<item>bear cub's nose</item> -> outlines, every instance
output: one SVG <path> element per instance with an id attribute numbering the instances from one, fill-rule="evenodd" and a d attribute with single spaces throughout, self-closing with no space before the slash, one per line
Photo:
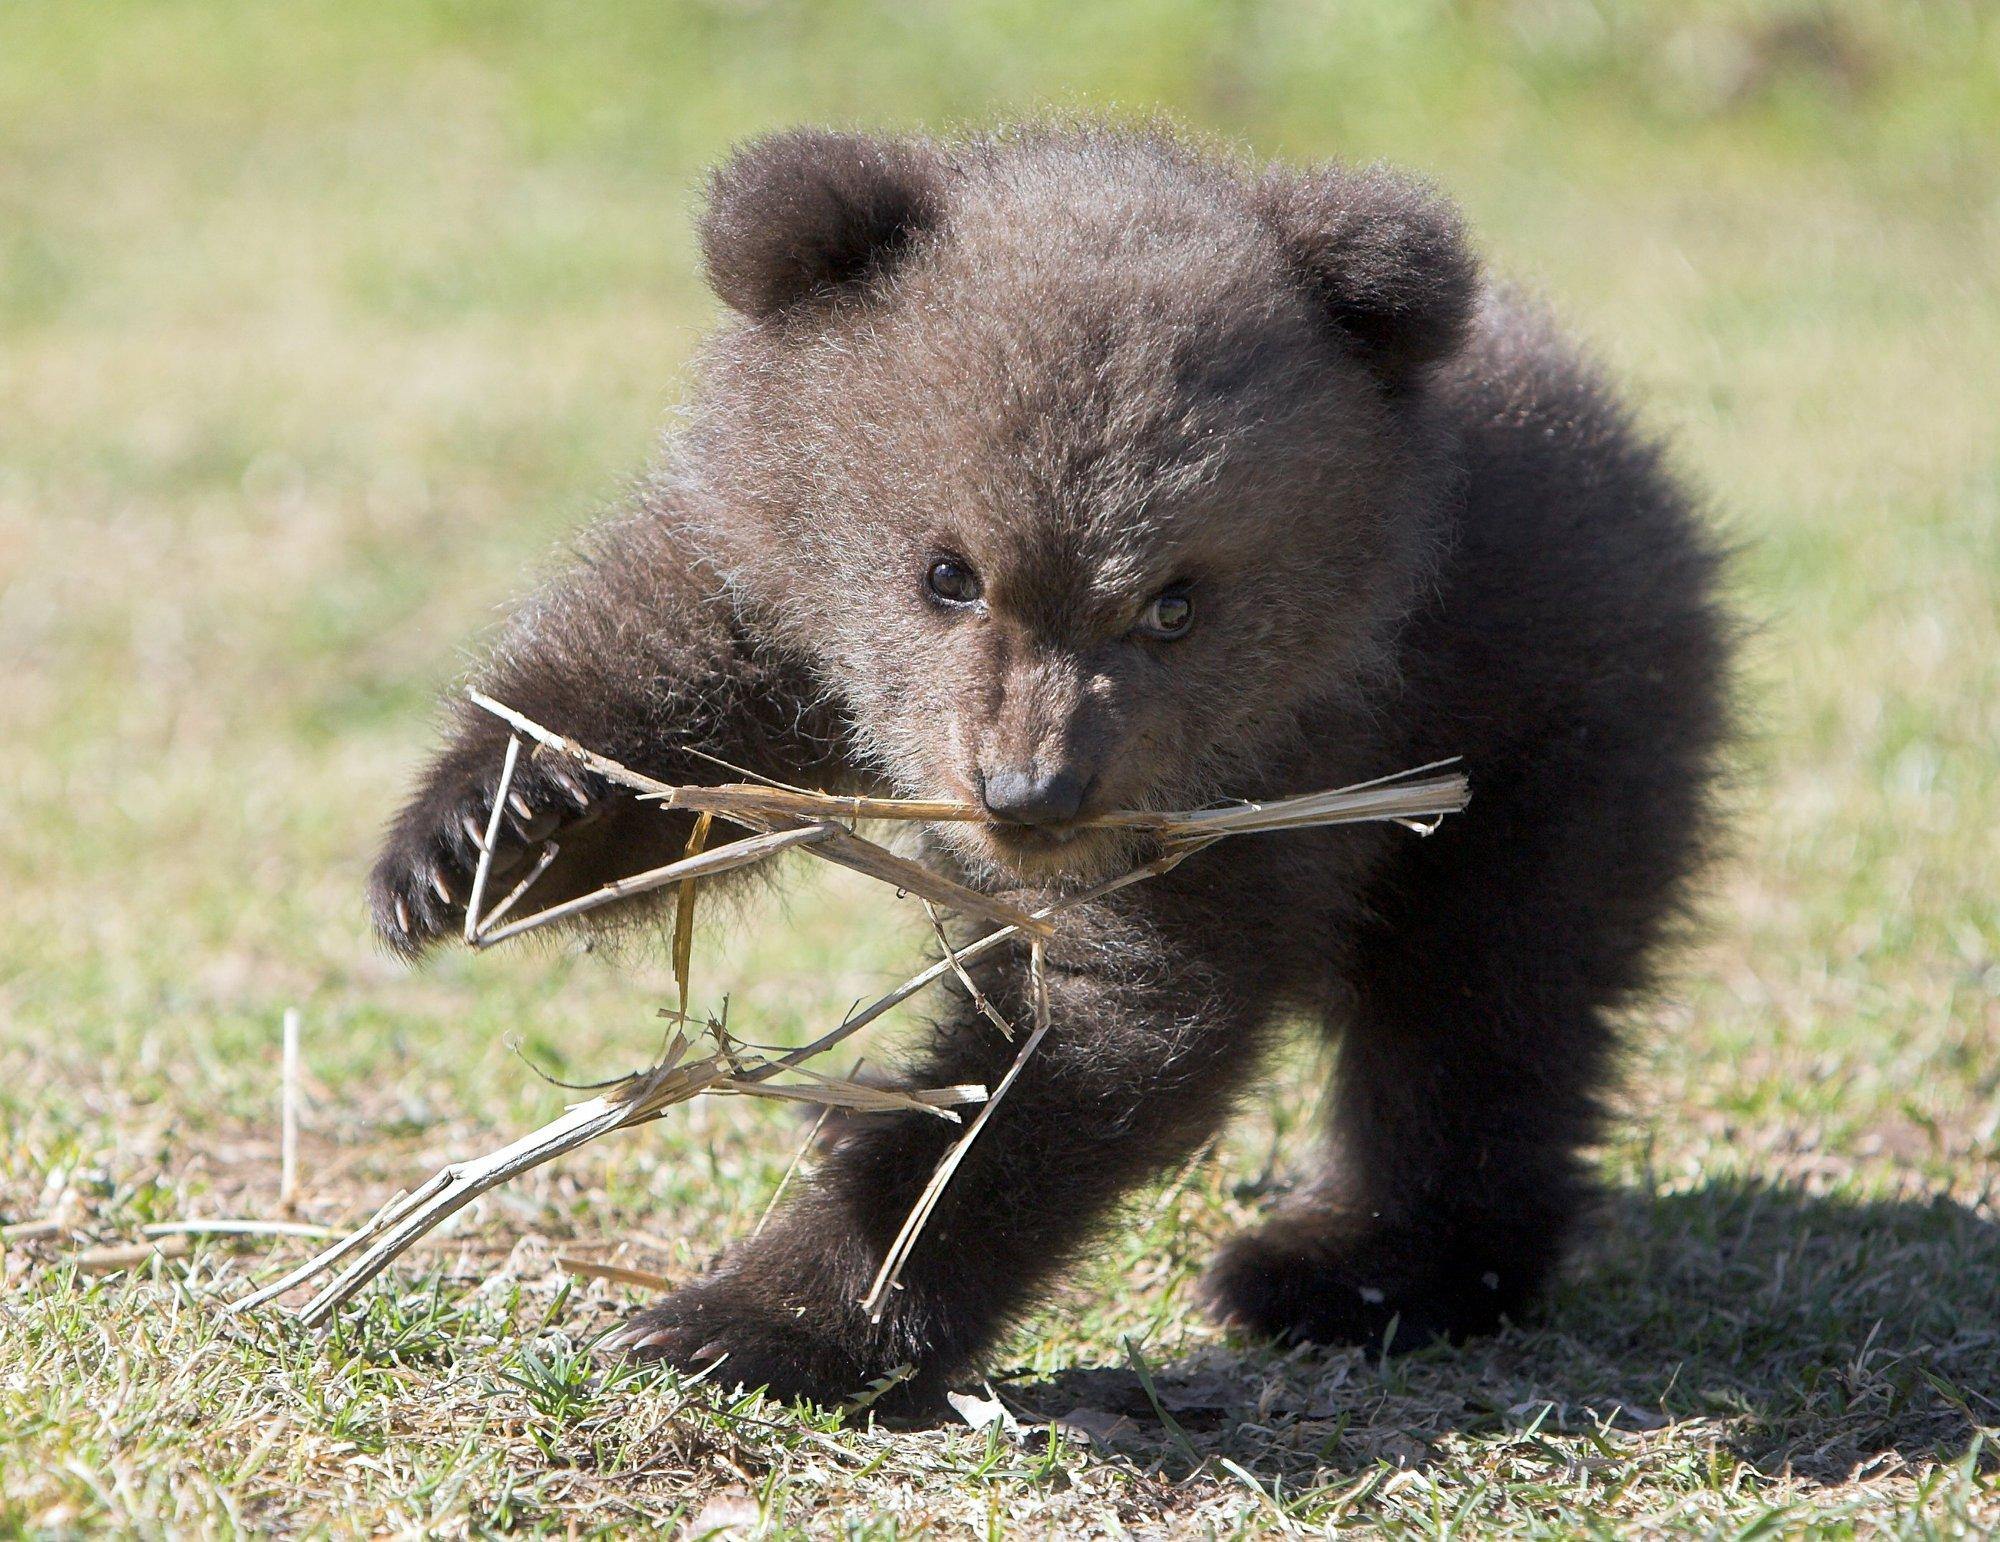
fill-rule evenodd
<path id="1" fill-rule="evenodd" d="M 1086 784 L 1081 777 L 1065 769 L 1047 775 L 1037 770 L 1008 769 L 982 776 L 980 789 L 982 806 L 996 820 L 1004 823 L 1035 826 L 1066 822 L 1076 817 L 1082 804 Z"/>

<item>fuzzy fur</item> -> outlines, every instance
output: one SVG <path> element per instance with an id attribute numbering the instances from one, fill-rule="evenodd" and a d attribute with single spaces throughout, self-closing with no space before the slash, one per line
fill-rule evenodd
<path id="1" fill-rule="evenodd" d="M 1465 757 L 1475 801 L 1428 841 L 1376 826 L 1244 837 L 1071 916 L 1050 953 L 1053 1030 L 949 1188 L 879 1324 L 857 1302 L 951 1131 L 922 1117 L 856 1120 L 765 1231 L 638 1318 L 642 1352 L 692 1366 L 727 1352 L 730 1380 L 831 1400 L 906 1362 L 920 1402 L 966 1371 L 1090 1239 L 1130 1187 L 1191 1152 L 1218 1126 L 1280 1020 L 1309 1016 L 1339 1044 L 1324 1168 L 1211 1270 L 1214 1309 L 1253 1332 L 1321 1342 L 1418 1341 L 1487 1330 L 1537 1299 L 1588 1192 L 1578 1153 L 1598 1132 L 1618 1010 L 1644 987 L 1703 850 L 1724 713 L 1728 628 L 1717 602 L 1718 553 L 1680 490 L 1605 387 L 1535 312 L 1483 285 L 1454 214 L 1426 190 L 1381 171 L 1245 169 L 1167 136 L 1082 127 L 946 144 L 800 132 L 752 144 L 715 175 L 701 236 L 712 285 L 741 315 L 705 350 L 690 418 L 637 507 L 596 535 L 583 561 L 519 614 L 478 683 L 553 728 L 664 779 L 711 779 L 694 746 L 792 783 L 973 799 L 999 773 L 1080 779 L 1086 809 L 1183 806 L 1337 785 L 1454 754 Z M 456 930 L 505 730 L 458 707 L 442 750 L 391 832 L 373 879 L 374 914 L 389 942 L 411 955 Z M 677 854 L 686 824 L 530 757 L 503 861 L 561 840 L 538 897 L 553 901 Z M 1128 836 L 995 823 L 929 830 L 926 858 L 972 881 L 1031 896 L 1106 875 L 1145 854 Z M 1014 1050 L 960 998 L 907 1071 L 923 1084 L 998 1080 Z M 981 989 L 1025 1022 L 1024 952 L 985 959 Z M 977 603 L 949 608 L 925 592 L 941 555 L 978 574 Z M 1194 604 L 1185 637 L 1147 636 L 1146 606 L 1176 584 Z"/>

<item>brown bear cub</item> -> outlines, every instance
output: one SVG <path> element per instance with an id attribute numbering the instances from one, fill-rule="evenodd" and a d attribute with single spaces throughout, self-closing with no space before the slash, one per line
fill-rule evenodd
<path id="1" fill-rule="evenodd" d="M 1485 285 L 1453 212 L 1421 187 L 1381 171 L 1248 169 L 1161 133 L 1064 127 L 952 143 L 795 131 L 750 144 L 713 175 L 700 231 L 709 282 L 736 315 L 702 355 L 689 416 L 635 505 L 514 620 L 476 678 L 483 690 L 589 746 L 670 782 L 718 779 L 703 751 L 792 784 L 979 802 L 991 821 L 926 829 L 923 860 L 1016 899 L 1079 887 L 1144 859 L 1145 845 L 1081 816 L 1318 790 L 1462 755 L 1474 802 L 1429 839 L 1377 825 L 1241 837 L 1070 915 L 1048 954 L 1052 1030 L 955 1176 L 878 1321 L 858 1303 L 955 1127 L 920 1115 L 855 1121 L 762 1233 L 633 1320 L 612 1345 L 777 1393 L 833 1401 L 906 1364 L 917 1403 L 965 1373 L 1142 1183 L 1207 1140 L 1283 1022 L 1311 1018 L 1339 1045 L 1324 1167 L 1214 1263 L 1206 1290 L 1223 1320 L 1292 1341 L 1409 1344 L 1488 1331 L 1537 1299 L 1589 1192 L 1583 1163 L 1618 1056 L 1615 1015 L 1645 984 L 1703 850 L 1725 714 L 1727 643 L 1715 543 L 1609 391 L 1537 314 Z M 372 876 L 377 925 L 407 955 L 457 932 L 507 730 L 463 705 Z M 522 758 L 501 866 L 558 842 L 536 896 L 553 902 L 680 855 L 687 824 L 545 758 Z M 961 994 L 906 1071 L 920 1085 L 997 1082 L 1017 1050 Z M 983 992 L 1016 1023 L 1030 1021 L 1025 948 L 975 965 Z"/>

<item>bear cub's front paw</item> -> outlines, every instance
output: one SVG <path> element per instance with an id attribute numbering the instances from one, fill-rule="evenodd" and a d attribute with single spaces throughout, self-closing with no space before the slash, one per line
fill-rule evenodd
<path id="1" fill-rule="evenodd" d="M 636 1312 L 628 1323 L 599 1342 L 598 1349 L 646 1362 L 661 1362 L 689 1372 L 710 1370 L 718 1385 L 763 1390 L 780 1402 L 803 1398 L 829 1407 L 864 1393 L 875 1376 L 863 1354 L 801 1310 L 761 1301 L 724 1280 L 687 1286 Z"/>
<path id="2" fill-rule="evenodd" d="M 443 766 L 394 825 L 370 877 L 370 905 L 377 931 L 395 950 L 411 958 L 461 928 L 497 791 L 502 751 L 497 747 L 486 763 L 466 772 Z M 606 804 L 611 788 L 594 775 L 557 760 L 523 753 L 516 767 L 496 837 L 484 906 L 489 909 L 508 892 L 501 880 L 518 881 L 529 858 L 538 857 L 551 841 L 594 820 Z"/>

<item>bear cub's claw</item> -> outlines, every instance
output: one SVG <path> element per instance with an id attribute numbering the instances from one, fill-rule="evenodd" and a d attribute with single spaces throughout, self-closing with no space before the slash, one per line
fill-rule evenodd
<path id="1" fill-rule="evenodd" d="M 598 1342 L 598 1351 L 643 1361 L 664 1363 L 687 1372 L 711 1371 L 718 1385 L 762 1390 L 777 1401 L 804 1399 L 830 1407 L 864 1392 L 873 1377 L 860 1356 L 793 1310 L 761 1303 L 719 1281 L 688 1286 L 636 1312 L 627 1324 Z"/>
<path id="2" fill-rule="evenodd" d="M 436 942 L 460 930 L 497 790 L 499 756 L 467 777 L 438 777 L 395 824 L 369 881 L 371 910 L 378 933 L 397 952 L 413 958 Z M 551 841 L 592 821 L 603 808 L 609 790 L 586 772 L 524 754 L 518 763 L 498 829 L 485 902 L 489 910 L 525 872 L 528 858 L 538 857 Z"/>

